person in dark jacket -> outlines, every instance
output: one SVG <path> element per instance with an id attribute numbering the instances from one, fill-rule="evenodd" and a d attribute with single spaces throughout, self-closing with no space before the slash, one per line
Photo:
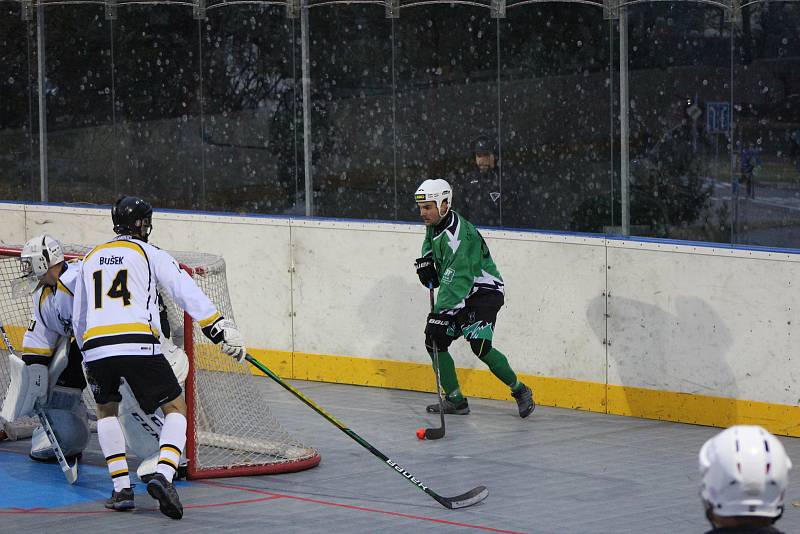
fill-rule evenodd
<path id="1" fill-rule="evenodd" d="M 471 172 L 467 172 L 457 187 L 462 195 L 461 214 L 477 226 L 503 226 L 502 209 L 503 199 L 496 147 L 495 141 L 488 136 L 482 135 L 473 140 L 472 146 L 475 163 L 475 167 Z"/>

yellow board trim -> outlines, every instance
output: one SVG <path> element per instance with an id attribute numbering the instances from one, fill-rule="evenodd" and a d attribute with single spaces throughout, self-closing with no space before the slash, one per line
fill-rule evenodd
<path id="1" fill-rule="evenodd" d="M 148 333 L 153 335 L 158 339 L 160 336 L 157 329 L 146 323 L 123 323 L 119 324 L 93 327 L 86 331 L 83 336 L 83 340 L 86 341 L 95 337 L 117 334 L 130 333 Z"/>
<path id="2" fill-rule="evenodd" d="M 611 414 L 719 427 L 726 427 L 736 424 L 758 424 L 776 434 L 800 438 L 800 406 L 796 406 L 650 389 L 552 377 L 519 374 L 518 378 L 533 388 L 537 404 Z M 430 392 L 436 391 L 431 365 L 400 361 L 258 349 L 251 349 L 250 354 L 283 378 Z M 465 395 L 498 400 L 512 400 L 509 389 L 485 369 L 457 369 L 459 382 Z M 251 368 L 253 374 L 262 374 L 257 369 Z"/>

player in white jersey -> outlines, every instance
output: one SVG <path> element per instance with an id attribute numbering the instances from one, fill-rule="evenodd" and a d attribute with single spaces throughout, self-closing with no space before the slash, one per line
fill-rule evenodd
<path id="1" fill-rule="evenodd" d="M 180 385 L 162 353 L 156 287 L 160 288 L 195 320 L 212 342 L 221 344 L 222 352 L 242 361 L 246 354 L 242 337 L 232 321 L 221 316 L 214 305 L 189 276 L 169 254 L 147 243 L 152 226 L 152 208 L 148 203 L 136 197 L 120 197 L 111 209 L 116 239 L 96 247 L 85 256 L 75 292 L 73 319 L 76 338 L 83 355 L 98 414 L 98 436 L 114 485 L 114 491 L 106 506 L 118 510 L 132 509 L 134 504 L 128 471 L 123 433 L 117 417 L 121 396 L 119 391 L 120 379 L 124 378 L 144 411 L 151 413 L 160 407 L 165 415 L 159 441 L 160 451 L 157 472 L 147 483 L 148 493 L 159 501 L 161 512 L 174 519 L 182 518 L 183 509 L 172 482 L 186 439 L 186 405 Z"/>
<path id="2" fill-rule="evenodd" d="M 82 399 L 82 391 L 86 383 L 81 367 L 81 355 L 76 344 L 71 343 L 73 296 L 76 281 L 80 273 L 80 261 L 66 262 L 60 241 L 48 235 L 40 235 L 28 241 L 21 250 L 20 263 L 22 275 L 18 282 L 28 285 L 32 296 L 33 314 L 22 342 L 21 359 L 10 354 L 11 382 L 3 404 L 2 417 L 10 421 L 32 414 L 37 400 L 48 417 L 64 454 L 68 458 L 81 454 L 89 441 L 88 417 Z M 40 461 L 55 461 L 55 453 L 41 426 L 33 431 L 30 457 Z"/>

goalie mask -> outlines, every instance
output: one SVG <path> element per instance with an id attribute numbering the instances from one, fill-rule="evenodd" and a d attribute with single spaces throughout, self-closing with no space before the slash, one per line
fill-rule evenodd
<path id="1" fill-rule="evenodd" d="M 707 513 L 722 517 L 741 516 L 754 516 L 778 519 L 783 511 L 785 493 L 792 464 L 779 440 L 760 426 L 740 425 L 728 428 L 706 442 L 699 452 L 699 466 L 702 477 L 701 496 L 706 506 Z"/>
<path id="2" fill-rule="evenodd" d="M 60 242 L 54 238 L 45 234 L 33 238 L 24 245 L 20 257 L 20 267 L 22 275 L 20 281 L 15 284 L 14 292 L 18 293 L 19 284 L 27 285 L 31 293 L 37 289 L 41 281 L 51 267 L 64 261 L 64 255 L 63 248 Z"/>
<path id="3" fill-rule="evenodd" d="M 117 200 L 112 208 L 112 219 L 114 226 L 114 232 L 119 235 L 129 235 L 140 239 L 146 242 L 152 229 L 152 206 L 148 203 L 140 198 L 129 196 L 122 196 Z"/>
<path id="4" fill-rule="evenodd" d="M 448 211 L 452 206 L 452 189 L 447 181 L 443 179 L 426 179 L 419 187 L 415 193 L 415 201 L 418 203 L 431 201 L 435 202 L 441 216 L 441 209 L 442 202 L 446 200 L 448 204 Z"/>

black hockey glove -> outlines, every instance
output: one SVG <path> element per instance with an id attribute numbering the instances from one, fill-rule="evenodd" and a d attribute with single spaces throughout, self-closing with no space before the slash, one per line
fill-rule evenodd
<path id="1" fill-rule="evenodd" d="M 437 274 L 432 257 L 423 257 L 415 260 L 416 271 L 421 283 L 427 288 L 435 288 L 439 286 L 438 274 Z"/>
<path id="2" fill-rule="evenodd" d="M 447 331 L 451 323 L 450 317 L 442 314 L 434 313 L 430 313 L 428 316 L 425 331 L 426 337 L 435 342 L 438 348 L 444 347 L 448 345 L 450 340 Z"/>

